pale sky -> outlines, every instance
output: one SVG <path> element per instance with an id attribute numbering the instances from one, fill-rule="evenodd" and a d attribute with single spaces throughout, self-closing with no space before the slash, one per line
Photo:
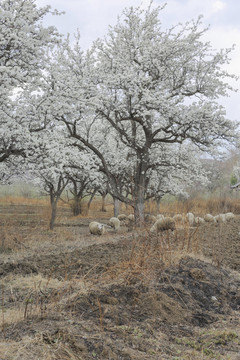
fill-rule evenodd
<path id="1" fill-rule="evenodd" d="M 234 44 L 237 46 L 231 55 L 231 62 L 226 68 L 228 72 L 240 76 L 240 0 L 170 0 L 166 1 L 158 0 L 154 0 L 153 5 L 162 5 L 167 4 L 165 8 L 161 13 L 160 19 L 164 28 L 168 28 L 180 22 L 185 22 L 192 19 L 196 19 L 199 15 L 203 15 L 203 24 L 210 27 L 204 40 L 209 40 L 214 48 L 218 49 L 223 48 L 229 48 Z M 108 26 L 116 23 L 118 15 L 121 15 L 123 8 L 132 6 L 136 7 L 141 5 L 146 7 L 150 1 L 148 0 L 36 0 L 37 6 L 51 5 L 52 9 L 56 9 L 60 11 L 65 11 L 65 15 L 50 17 L 46 19 L 48 25 L 55 25 L 58 29 L 60 33 L 67 34 L 67 33 L 74 34 L 79 29 L 81 36 L 82 49 L 86 49 L 91 46 L 92 41 L 107 34 Z M 240 120 L 240 80 L 231 83 L 235 88 L 239 89 L 239 93 L 231 93 L 229 98 L 219 101 L 225 106 L 228 118 L 235 120 Z"/>

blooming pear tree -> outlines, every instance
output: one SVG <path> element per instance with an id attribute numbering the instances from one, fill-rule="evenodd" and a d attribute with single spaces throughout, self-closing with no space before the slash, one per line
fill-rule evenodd
<path id="1" fill-rule="evenodd" d="M 47 129 L 41 132 L 41 137 L 35 137 L 35 150 L 32 154 L 28 156 L 28 163 L 29 169 L 34 179 L 34 183 L 40 187 L 50 198 L 51 210 L 50 229 L 53 229 L 56 217 L 57 205 L 64 190 L 68 184 L 69 180 L 66 175 L 67 151 L 62 149 L 66 149 L 66 139 L 59 134 L 56 142 L 56 133 L 52 130 Z"/>
<path id="2" fill-rule="evenodd" d="M 210 152 L 223 141 L 232 141 L 234 134 L 235 125 L 226 118 L 224 109 L 217 101 L 220 96 L 227 96 L 229 90 L 233 90 L 227 82 L 228 78 L 234 77 L 221 68 L 229 61 L 230 49 L 215 51 L 209 43 L 202 40 L 203 36 L 207 30 L 201 28 L 201 20 L 192 21 L 167 30 L 163 30 L 159 19 L 162 9 L 149 7 L 146 11 L 132 8 L 126 9 L 116 25 L 110 28 L 108 35 L 104 40 L 97 40 L 89 51 L 85 54 L 80 50 L 78 39 L 72 48 L 68 40 L 56 55 L 55 62 L 50 65 L 46 79 L 45 101 L 41 106 L 54 122 L 64 123 L 69 136 L 73 139 L 75 146 L 92 152 L 100 161 L 99 170 L 108 178 L 109 192 L 117 199 L 133 206 L 136 220 L 140 222 L 144 220 L 144 205 L 150 183 L 153 179 L 154 172 L 166 174 L 166 178 L 171 180 L 168 190 L 186 176 L 186 172 L 178 170 L 189 165 L 189 159 L 176 161 L 176 144 L 190 144 L 197 149 Z M 124 182 L 127 190 L 131 185 L 131 196 L 125 196 L 129 191 L 122 191 Z"/>
<path id="3" fill-rule="evenodd" d="M 38 8 L 33 0 L 2 0 L 0 3 L 0 99 L 0 163 L 12 156 L 24 156 L 29 128 L 29 124 L 26 118 L 19 115 L 13 101 L 16 95 L 30 85 L 35 87 L 39 79 L 42 75 L 42 72 L 48 59 L 48 50 L 59 42 L 60 37 L 57 31 L 54 27 L 44 27 L 42 23 L 43 18 L 50 12 L 50 6 Z"/>
<path id="4" fill-rule="evenodd" d="M 89 201 L 96 193 L 101 181 L 99 177 L 101 177 L 98 171 L 99 166 L 98 163 L 91 153 L 82 150 L 71 148 L 71 156 L 68 160 L 66 170 L 66 174 L 69 180 L 69 184 L 68 188 L 73 197 L 72 205 L 73 215 L 77 216 L 82 213 L 82 200 L 87 197 L 90 197 Z M 91 203 L 92 202 L 88 202 L 88 210 Z"/>
<path id="5" fill-rule="evenodd" d="M 27 162 L 36 184 L 42 188 L 46 194 L 48 194 L 50 198 L 51 210 L 50 229 L 52 230 L 54 227 L 56 216 L 58 203 L 61 198 L 62 194 L 65 189 L 72 190 L 72 184 L 80 182 L 84 190 L 86 190 L 86 186 L 82 184 L 88 177 L 87 185 L 90 190 L 92 180 L 96 175 L 96 161 L 89 152 L 81 150 L 73 144 L 75 143 L 65 135 L 62 128 L 58 126 L 59 127 L 49 127 L 39 133 L 41 135 L 34 134 L 35 138 L 35 147 L 31 154 L 28 155 Z M 80 194 L 83 198 L 84 195 L 80 190 Z"/>
<path id="6" fill-rule="evenodd" d="M 218 145 L 220 140 L 232 140 L 234 126 L 232 122 L 226 119 L 224 109 L 217 102 L 218 97 L 227 95 L 228 90 L 232 90 L 231 86 L 227 84 L 226 79 L 231 76 L 221 66 L 228 62 L 230 49 L 215 52 L 209 43 L 202 41 L 202 37 L 206 30 L 201 30 L 201 24 L 200 19 L 163 31 L 159 20 L 160 8 L 144 10 L 130 8 L 124 11 L 123 16 L 114 27 L 110 28 L 108 36 L 105 40 L 98 40 L 95 44 L 95 54 L 96 58 L 95 77 L 98 81 L 96 89 L 96 96 L 99 100 L 96 104 L 96 112 L 101 119 L 108 122 L 119 136 L 123 144 L 132 151 L 136 158 L 134 173 L 134 183 L 133 198 L 136 218 L 142 220 L 144 215 L 144 200 L 148 178 L 147 173 L 155 167 L 151 160 L 151 155 L 155 148 L 165 145 L 181 144 L 188 141 L 203 150 L 209 151 L 213 145 Z M 169 149 L 171 154 L 171 145 Z"/>
<path id="7" fill-rule="evenodd" d="M 88 187 L 92 186 L 91 185 L 91 180 L 90 180 L 88 175 L 86 173 L 85 176 L 82 172 L 78 172 L 75 176 L 69 175 L 69 191 L 73 197 L 72 205 L 71 206 L 73 213 L 74 217 L 82 213 L 82 200 L 88 196 L 90 195 L 91 197 L 91 191 Z"/>

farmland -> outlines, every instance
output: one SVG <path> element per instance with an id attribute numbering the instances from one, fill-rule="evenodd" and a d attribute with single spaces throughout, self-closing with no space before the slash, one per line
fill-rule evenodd
<path id="1" fill-rule="evenodd" d="M 155 236 L 149 233 L 149 223 L 142 229 L 129 229 L 124 225 L 117 234 L 110 229 L 101 237 L 89 235 L 88 224 L 94 218 L 105 224 L 112 215 L 112 205 L 108 204 L 106 213 L 99 212 L 100 205 L 96 201 L 88 215 L 73 217 L 68 206 L 60 206 L 54 231 L 48 230 L 49 208 L 47 202 L 30 199 L 12 199 L 1 201 L 0 212 L 0 238 L 1 246 L 0 263 L 1 285 L 1 332 L 0 359 L 127 359 L 239 359 L 240 347 L 239 309 L 240 303 L 240 259 L 239 248 L 240 215 L 225 224 L 203 224 L 196 227 L 179 227 L 173 232 L 168 232 Z M 172 208 L 166 206 L 163 211 L 171 213 Z"/>

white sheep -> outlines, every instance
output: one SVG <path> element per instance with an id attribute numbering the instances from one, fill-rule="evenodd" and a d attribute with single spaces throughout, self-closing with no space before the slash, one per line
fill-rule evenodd
<path id="1" fill-rule="evenodd" d="M 174 221 L 177 222 L 182 222 L 183 220 L 183 216 L 181 214 L 177 214 L 173 216 Z"/>
<path id="2" fill-rule="evenodd" d="M 119 214 L 117 218 L 121 221 L 123 221 L 127 219 L 127 215 L 123 214 Z"/>
<path id="3" fill-rule="evenodd" d="M 214 216 L 210 214 L 206 214 L 204 217 L 204 220 L 207 222 L 214 222 Z"/>
<path id="4" fill-rule="evenodd" d="M 154 215 L 148 214 L 146 214 L 145 217 L 145 221 L 150 223 L 154 223 L 158 220 L 157 219 Z"/>
<path id="5" fill-rule="evenodd" d="M 98 222 L 94 221 L 90 223 L 89 226 L 90 233 L 94 235 L 101 235 L 105 233 L 105 226 L 102 224 Z"/>
<path id="6" fill-rule="evenodd" d="M 135 218 L 134 214 L 131 214 L 127 216 L 127 218 L 130 222 L 134 222 Z"/>
<path id="7" fill-rule="evenodd" d="M 163 214 L 159 214 L 156 216 L 157 220 L 161 220 L 165 218 Z"/>
<path id="8" fill-rule="evenodd" d="M 215 215 L 217 216 L 214 216 L 214 222 L 215 224 L 219 222 L 219 215 Z"/>
<path id="9" fill-rule="evenodd" d="M 120 223 L 121 223 L 119 219 L 115 217 L 112 217 L 111 219 L 110 217 L 109 224 L 116 232 L 120 229 Z"/>
<path id="10" fill-rule="evenodd" d="M 235 218 L 235 215 L 231 212 L 225 214 L 226 221 L 227 221 L 231 220 Z"/>
<path id="11" fill-rule="evenodd" d="M 217 215 L 214 217 L 214 221 L 215 223 L 219 223 L 222 222 L 220 223 L 226 222 L 226 219 L 225 214 L 221 214 L 223 213 Z"/>
<path id="12" fill-rule="evenodd" d="M 163 219 L 158 219 L 151 228 L 150 231 L 151 232 L 155 232 L 157 233 L 161 231 L 170 230 L 175 230 L 175 222 L 172 217 L 167 217 Z"/>
<path id="13" fill-rule="evenodd" d="M 219 213 L 219 218 L 220 222 L 226 222 L 226 215 L 221 213 L 220 215 Z"/>
<path id="14" fill-rule="evenodd" d="M 190 226 L 194 225 L 194 222 L 195 218 L 193 213 L 190 212 L 186 214 L 186 217 L 188 221 L 189 225 L 192 225 Z"/>
<path id="15" fill-rule="evenodd" d="M 205 220 L 201 217 L 195 217 L 194 222 L 197 226 L 198 225 L 205 223 Z"/>

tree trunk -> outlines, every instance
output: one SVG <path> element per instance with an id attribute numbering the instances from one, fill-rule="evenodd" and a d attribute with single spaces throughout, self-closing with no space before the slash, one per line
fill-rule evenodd
<path id="1" fill-rule="evenodd" d="M 81 200 L 79 197 L 75 196 L 74 195 L 73 205 L 72 207 L 73 215 L 76 216 L 80 214 L 81 214 L 82 211 Z"/>
<path id="2" fill-rule="evenodd" d="M 145 206 L 144 191 L 139 191 L 136 200 L 134 211 L 135 218 L 135 222 L 141 226 L 144 222 L 144 212 Z"/>
<path id="3" fill-rule="evenodd" d="M 139 166 L 136 173 L 134 187 L 134 192 L 135 204 L 134 209 L 135 221 L 138 225 L 142 226 L 144 222 L 145 199 L 146 185 L 146 177 L 147 163 L 142 160 L 139 162 Z"/>
<path id="4" fill-rule="evenodd" d="M 160 213 L 160 204 L 161 198 L 157 198 L 156 200 L 157 212 Z"/>
<path id="5" fill-rule="evenodd" d="M 114 197 L 114 217 L 118 217 L 119 213 L 119 200 L 118 199 Z"/>
<path id="6" fill-rule="evenodd" d="M 94 190 L 94 191 L 91 196 L 88 202 L 88 203 L 87 207 L 89 211 L 90 207 L 90 206 L 95 195 L 97 191 L 98 190 Z"/>
<path id="7" fill-rule="evenodd" d="M 51 198 L 51 213 L 50 226 L 50 230 L 53 230 L 55 223 L 57 209 L 57 205 L 58 199 L 52 200 Z"/>
<path id="8" fill-rule="evenodd" d="M 102 212 L 106 212 L 107 211 L 105 206 L 105 202 L 106 194 L 102 195 L 102 203 L 101 210 Z"/>

